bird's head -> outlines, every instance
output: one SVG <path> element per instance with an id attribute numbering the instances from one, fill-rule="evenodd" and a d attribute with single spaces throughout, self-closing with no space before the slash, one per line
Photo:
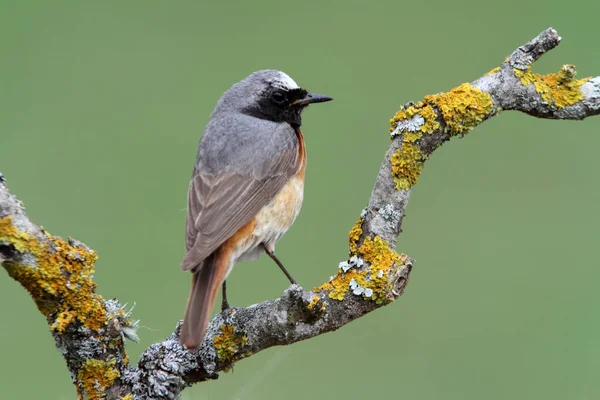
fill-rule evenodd
<path id="1" fill-rule="evenodd" d="M 301 113 L 309 104 L 329 101 L 334 99 L 328 96 L 311 93 L 304 89 L 300 88 L 294 80 L 282 71 L 274 70 L 261 70 L 253 73 L 241 81 L 235 84 L 227 91 L 222 96 L 215 111 L 231 111 L 244 113 L 258 118 L 271 120 L 277 122 L 287 122 L 293 125 L 301 126 Z"/>

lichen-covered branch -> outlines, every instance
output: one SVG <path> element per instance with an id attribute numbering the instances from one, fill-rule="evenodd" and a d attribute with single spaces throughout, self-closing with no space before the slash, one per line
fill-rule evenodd
<path id="1" fill-rule="evenodd" d="M 29 291 L 39 310 L 46 318 L 58 349 L 64 356 L 73 381 L 81 398 L 118 398 L 123 392 L 121 378 L 128 364 L 124 343 L 125 336 L 135 339 L 135 322 L 130 321 L 128 313 L 116 301 L 103 299 L 96 291 L 96 285 L 93 280 L 94 266 L 97 254 L 82 243 L 70 238 L 66 241 L 51 235 L 31 222 L 24 211 L 23 205 L 9 193 L 5 181 L 0 179 L 0 261 L 9 275 Z"/>
<path id="2" fill-rule="evenodd" d="M 391 144 L 382 163 L 368 207 L 364 212 L 363 237 L 378 235 L 394 248 L 411 191 L 418 179 L 426 161 L 436 149 L 454 136 L 463 136 L 481 123 L 505 110 L 517 110 L 536 117 L 544 118 L 580 120 L 600 113 L 600 77 L 576 79 L 575 66 L 566 64 L 556 73 L 542 75 L 532 72 L 531 67 L 543 54 L 557 46 L 561 39 L 555 30 L 550 28 L 516 50 L 498 67 L 493 69 L 480 78 L 470 83 L 465 83 L 447 92 L 427 96 L 417 103 L 409 103 L 402 107 L 390 121 Z"/>
<path id="3" fill-rule="evenodd" d="M 150 346 L 142 355 L 137 365 L 130 365 L 125 351 L 124 338 L 137 339 L 135 331 L 137 324 L 116 300 L 104 300 L 96 291 L 93 275 L 96 253 L 80 242 L 72 239 L 65 241 L 44 231 L 29 220 L 22 205 L 8 190 L 4 177 L 0 173 L 0 261 L 10 276 L 28 290 L 41 313 L 46 317 L 57 347 L 64 357 L 80 399 L 174 399 L 188 385 L 218 377 L 219 372 L 231 370 L 235 362 L 272 346 L 285 345 L 333 331 L 371 311 L 390 303 L 404 292 L 414 263 L 409 257 L 394 252 L 411 189 L 416 183 L 426 160 L 444 142 L 455 136 L 463 136 L 476 126 L 504 110 L 518 110 L 537 117 L 561 119 L 581 119 L 600 113 L 600 78 L 576 79 L 574 66 L 566 65 L 556 74 L 540 75 L 531 71 L 532 64 L 542 55 L 559 44 L 561 38 L 550 28 L 508 56 L 501 65 L 472 83 L 465 83 L 447 92 L 427 96 L 421 101 L 403 106 L 391 120 L 391 143 L 376 179 L 370 201 L 349 233 L 349 256 L 336 269 L 337 273 L 320 286 L 307 291 L 296 285 L 285 290 L 280 298 L 244 308 L 233 308 L 216 315 L 210 323 L 206 337 L 199 350 L 189 352 L 178 343 L 179 324 L 172 335 L 162 342 Z"/>
<path id="4" fill-rule="evenodd" d="M 204 343 L 199 351 L 191 352 L 183 348 L 178 342 L 178 330 L 168 339 L 147 349 L 136 366 L 130 366 L 124 347 L 125 338 L 136 340 L 135 329 L 137 324 L 117 301 L 103 299 L 96 291 L 93 275 L 96 253 L 83 244 L 73 239 L 65 241 L 44 231 L 29 220 L 22 205 L 8 190 L 4 180 L 0 184 L 0 261 L 10 276 L 28 290 L 42 314 L 46 317 L 58 349 L 64 356 L 81 399 L 150 399 L 175 398 L 185 387 L 197 382 L 218 377 L 218 372 L 230 370 L 235 362 L 272 346 L 289 344 L 335 330 L 347 323 L 396 299 L 404 291 L 411 269 L 411 261 L 406 255 L 398 255 L 377 237 L 357 243 L 357 236 L 350 237 L 354 256 L 342 264 L 339 274 L 312 291 L 306 291 L 294 284 L 279 298 L 246 308 L 233 308 L 217 316 L 211 321 Z"/>

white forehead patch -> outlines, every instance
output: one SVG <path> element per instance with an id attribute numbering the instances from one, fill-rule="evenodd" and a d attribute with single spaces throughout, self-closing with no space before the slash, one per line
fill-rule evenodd
<path id="1" fill-rule="evenodd" d="M 280 85 L 282 88 L 287 89 L 295 89 L 299 88 L 298 84 L 288 75 L 285 73 L 279 70 L 280 80 L 272 83 L 277 86 Z"/>

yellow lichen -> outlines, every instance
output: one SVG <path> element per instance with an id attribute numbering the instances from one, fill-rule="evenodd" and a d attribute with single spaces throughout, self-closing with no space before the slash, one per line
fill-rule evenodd
<path id="1" fill-rule="evenodd" d="M 80 391 L 85 394 L 84 398 L 96 400 L 97 399 L 105 399 L 105 391 L 113 384 L 114 380 L 120 377 L 120 372 L 115 368 L 116 360 L 114 359 L 107 361 L 92 359 L 87 359 L 77 374 L 77 382 L 80 387 Z"/>
<path id="2" fill-rule="evenodd" d="M 525 86 L 532 84 L 545 102 L 559 108 L 563 108 L 583 100 L 584 96 L 581 90 L 581 86 L 590 79 L 588 77 L 580 80 L 575 79 L 576 75 L 575 67 L 572 65 L 564 65 L 558 73 L 553 73 L 545 75 L 534 73 L 529 68 L 525 70 L 514 69 L 515 76 L 520 79 L 521 83 Z"/>
<path id="3" fill-rule="evenodd" d="M 368 297 L 364 296 L 365 299 L 374 300 L 379 304 L 389 300 L 387 295 L 390 291 L 389 272 L 396 262 L 403 260 L 402 257 L 389 248 L 388 243 L 377 236 L 374 239 L 366 237 L 362 245 L 357 248 L 356 255 L 364 259 L 364 261 L 370 264 L 368 268 L 359 269 L 353 268 L 346 271 L 339 270 L 337 275 L 333 279 L 319 287 L 314 288 L 313 291 L 317 293 L 323 291 L 328 292 L 328 297 L 335 300 L 343 300 L 350 289 L 350 282 L 353 280 L 359 285 L 365 289 L 372 289 L 372 295 Z"/>
<path id="4" fill-rule="evenodd" d="M 428 157 L 421 149 L 420 144 L 425 133 L 431 134 L 440 128 L 438 112 L 444 121 L 446 131 L 453 135 L 464 134 L 477 125 L 493 111 L 493 104 L 491 96 L 487 93 L 473 87 L 467 82 L 449 92 L 426 96 L 423 101 L 399 111 L 390 121 L 391 125 L 390 131 L 394 132 L 397 128 L 399 123 L 406 121 L 418 115 L 423 118 L 421 126 L 414 125 L 410 128 L 405 129 L 401 148 L 391 157 L 392 171 L 397 189 L 410 190 L 419 178 L 424 162 Z"/>
<path id="5" fill-rule="evenodd" d="M 343 300 L 346 294 L 350 289 L 350 282 L 354 279 L 360 286 L 366 287 L 367 283 L 365 279 L 365 273 L 362 271 L 358 271 L 354 269 L 351 269 L 344 273 L 341 269 L 336 276 L 331 281 L 326 283 L 320 287 L 312 289 L 314 292 L 318 292 L 322 290 L 326 290 L 329 292 L 328 297 L 335 300 Z"/>
<path id="6" fill-rule="evenodd" d="M 397 189 L 409 190 L 418 180 L 424 164 L 425 158 L 418 146 L 404 142 L 401 147 L 391 158 L 391 162 L 392 172 Z"/>
<path id="7" fill-rule="evenodd" d="M 58 314 L 58 315 L 50 327 L 52 331 L 62 334 L 66 329 L 76 318 L 76 312 L 72 311 L 65 311 Z"/>
<path id="8" fill-rule="evenodd" d="M 367 237 L 358 251 L 358 255 L 362 257 L 366 262 L 370 263 L 369 269 L 370 275 L 370 284 L 368 287 L 373 290 L 373 294 L 372 299 L 380 303 L 386 299 L 386 295 L 390 290 L 388 277 L 390 268 L 401 259 L 401 256 L 389 248 L 388 243 L 377 236 L 372 241 L 370 237 Z"/>
<path id="9" fill-rule="evenodd" d="M 313 292 L 318 292 L 322 291 L 331 292 L 334 288 L 333 283 L 339 275 L 339 271 L 337 275 L 331 280 L 325 283 L 320 286 L 316 287 L 313 288 Z M 331 298 L 331 293 L 329 293 L 329 297 Z"/>
<path id="10" fill-rule="evenodd" d="M 233 325 L 225 324 L 221 326 L 221 334 L 214 336 L 213 343 L 219 360 L 224 363 L 229 363 L 238 359 L 242 356 L 234 357 L 248 341 L 248 337 L 244 335 L 235 334 Z"/>
<path id="11" fill-rule="evenodd" d="M 496 67 L 494 68 L 488 72 L 483 75 L 486 76 L 492 75 L 500 71 L 501 68 L 500 67 Z"/>
<path id="12" fill-rule="evenodd" d="M 420 128 L 422 132 L 431 134 L 441 126 L 437 120 L 437 115 L 435 111 L 431 105 L 421 102 L 417 104 L 420 108 L 419 114 L 424 118 L 425 123 Z"/>
<path id="13" fill-rule="evenodd" d="M 357 222 L 355 224 L 351 229 L 349 233 L 349 250 L 350 254 L 355 254 L 357 250 L 358 246 L 358 242 L 362 234 L 362 218 L 359 218 Z"/>
<path id="14" fill-rule="evenodd" d="M 60 238 L 46 234 L 46 240 L 40 241 L 28 234 L 17 229 L 12 222 L 12 216 L 0 218 L 0 242 L 13 246 L 18 252 L 31 254 L 35 260 L 31 265 L 17 264 L 5 262 L 4 266 L 11 277 L 19 282 L 31 295 L 40 311 L 53 322 L 51 328 L 57 332 L 62 332 L 75 320 L 83 323 L 87 328 L 96 331 L 106 324 L 106 311 L 101 296 L 95 292 L 96 285 L 93 280 L 94 266 L 97 256 L 94 251 L 72 246 Z"/>
<path id="15" fill-rule="evenodd" d="M 403 143 L 413 143 L 421 139 L 423 134 L 419 131 L 416 131 L 412 132 L 406 132 L 404 135 Z"/>
<path id="16" fill-rule="evenodd" d="M 459 134 L 463 135 L 483 121 L 493 110 L 493 102 L 490 94 L 472 86 L 468 83 L 464 83 L 448 92 L 437 95 L 430 95 L 425 97 L 424 102 L 435 105 L 441 112 L 446 125 L 446 130 L 453 135 Z"/>
<path id="17" fill-rule="evenodd" d="M 128 394 L 120 398 L 120 400 L 133 400 L 133 396 L 132 394 Z"/>
<path id="18" fill-rule="evenodd" d="M 314 296 L 311 300 L 311 301 L 307 306 L 308 309 L 312 311 L 319 301 L 321 300 L 319 296 Z"/>
<path id="19" fill-rule="evenodd" d="M 422 133 L 432 133 L 439 128 L 439 123 L 437 120 L 437 115 L 431 105 L 423 102 L 420 102 L 415 105 L 398 111 L 390 121 L 391 126 L 390 129 L 390 133 L 395 130 L 398 123 L 404 121 L 408 120 L 418 115 L 423 118 L 423 124 L 416 130 L 411 132 L 411 131 L 405 133 L 404 141 L 410 142 L 414 142 L 422 137 Z"/>
<path id="20" fill-rule="evenodd" d="M 13 246 L 16 250 L 20 252 L 24 252 L 28 250 L 31 244 L 36 242 L 28 233 L 19 231 L 12 223 L 12 216 L 0 218 L 0 242 L 4 242 L 8 243 Z"/>

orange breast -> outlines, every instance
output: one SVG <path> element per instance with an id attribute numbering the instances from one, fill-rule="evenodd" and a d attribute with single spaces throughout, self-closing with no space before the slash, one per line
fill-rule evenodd
<path id="1" fill-rule="evenodd" d="M 265 206 L 260 210 L 255 219 L 254 236 L 259 238 L 262 242 L 274 245 L 277 240 L 286 232 L 293 223 L 300 211 L 302 205 L 306 163 L 306 150 L 303 135 L 298 127 L 296 130 L 299 144 L 299 163 L 297 173 L 292 177 L 288 181 L 274 198 Z"/>
<path id="2" fill-rule="evenodd" d="M 295 130 L 298 139 L 299 145 L 299 150 L 298 148 L 299 156 L 299 168 L 298 172 L 296 176 L 300 176 L 302 180 L 305 177 L 306 159 L 307 158 L 305 144 L 304 140 L 303 135 L 299 127 L 298 126 Z"/>

